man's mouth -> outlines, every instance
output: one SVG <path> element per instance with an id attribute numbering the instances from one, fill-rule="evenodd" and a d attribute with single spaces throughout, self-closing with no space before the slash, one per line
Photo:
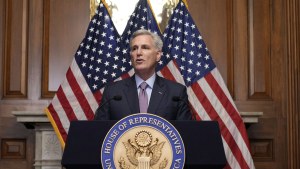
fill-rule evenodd
<path id="1" fill-rule="evenodd" d="M 145 61 L 142 59 L 136 59 L 136 63 L 143 63 Z"/>

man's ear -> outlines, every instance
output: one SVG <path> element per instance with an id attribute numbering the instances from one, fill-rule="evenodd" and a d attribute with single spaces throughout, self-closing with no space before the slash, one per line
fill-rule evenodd
<path id="1" fill-rule="evenodd" d="M 161 59 L 162 53 L 163 52 L 159 51 L 158 50 L 156 60 L 157 62 Z"/>

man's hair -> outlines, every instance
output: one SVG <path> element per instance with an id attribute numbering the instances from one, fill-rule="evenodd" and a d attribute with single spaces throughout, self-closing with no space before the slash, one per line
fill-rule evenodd
<path id="1" fill-rule="evenodd" d="M 156 34 L 144 29 L 140 29 L 133 33 L 130 39 L 130 46 L 131 48 L 132 39 L 133 39 L 138 36 L 141 35 L 150 35 L 154 41 L 154 44 L 157 50 L 158 49 L 160 51 L 162 51 L 163 44 L 162 40 L 159 35 Z"/>

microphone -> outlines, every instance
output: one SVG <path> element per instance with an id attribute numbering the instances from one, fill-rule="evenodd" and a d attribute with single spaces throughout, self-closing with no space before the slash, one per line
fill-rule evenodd
<path id="1" fill-rule="evenodd" d="M 172 100 L 176 102 L 181 101 L 183 100 L 178 96 L 174 96 L 173 95 Z"/>
<path id="2" fill-rule="evenodd" d="M 96 120 L 98 116 L 99 111 L 97 110 L 101 110 L 102 107 L 112 100 L 118 101 L 122 100 L 122 96 L 120 95 L 116 95 L 110 98 L 104 102 L 97 108 L 94 118 L 94 120 Z"/>
<path id="3" fill-rule="evenodd" d="M 189 103 L 188 103 L 184 100 L 178 96 L 173 96 L 172 99 L 173 101 L 177 102 L 181 101 L 188 105 L 189 107 Z M 192 116 L 192 119 L 195 120 L 196 120 L 196 118 L 193 112 L 191 112 Z"/>
<path id="4" fill-rule="evenodd" d="M 122 100 L 122 96 L 120 95 L 115 95 L 115 97 L 114 95 L 112 99 L 118 101 Z"/>

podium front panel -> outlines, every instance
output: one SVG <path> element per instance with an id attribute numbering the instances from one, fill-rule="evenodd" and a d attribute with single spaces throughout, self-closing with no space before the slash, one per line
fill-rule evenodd
<path id="1" fill-rule="evenodd" d="M 186 155 L 185 168 L 193 168 L 216 169 L 223 168 L 226 162 L 226 160 L 223 146 L 219 129 L 218 123 L 214 121 L 170 121 L 179 132 L 184 142 Z M 101 151 L 102 143 L 108 131 L 117 121 L 73 121 L 71 123 L 62 160 L 62 165 L 68 169 L 101 169 Z"/>

